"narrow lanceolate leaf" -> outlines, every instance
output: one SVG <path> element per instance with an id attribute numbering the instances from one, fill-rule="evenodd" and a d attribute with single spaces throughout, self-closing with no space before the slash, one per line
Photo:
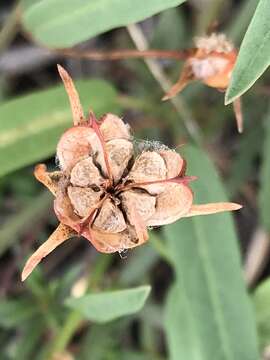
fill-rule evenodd
<path id="1" fill-rule="evenodd" d="M 231 214 L 225 213 L 206 216 L 198 216 L 188 219 L 183 219 L 165 228 L 165 234 L 171 254 L 176 275 L 176 282 L 169 295 L 166 308 L 165 324 L 168 344 L 171 360 L 175 360 L 180 358 L 192 360 L 207 360 L 211 359 L 226 360 L 235 360 L 242 359 L 249 360 L 258 359 L 257 344 L 254 319 L 243 279 L 237 240 Z M 198 175 L 198 180 L 190 185 L 194 190 L 196 204 L 227 200 L 223 188 L 213 166 L 207 157 L 199 149 L 188 147 L 182 152 L 189 164 L 188 173 Z"/>
<path id="2" fill-rule="evenodd" d="M 168 8 L 174 7 L 184 2 L 186 0 L 136 0 L 138 1 L 130 0 L 93 0 L 89 1 L 81 0 L 40 0 L 34 4 L 28 1 L 24 7 L 23 16 L 23 23 L 26 29 L 37 41 L 52 47 L 69 47 L 106 31 L 140 21 L 164 10 Z"/>
<path id="3" fill-rule="evenodd" d="M 269 0 L 260 0 L 242 43 L 240 49 L 237 61 L 234 70 L 233 70 L 231 83 L 226 93 L 225 100 L 225 104 L 229 104 L 249 89 L 262 74 L 270 64 L 270 4 Z"/>
<path id="4" fill-rule="evenodd" d="M 259 206 L 260 212 L 261 222 L 265 229 L 269 232 L 270 230 L 270 186 L 269 187 L 270 181 L 270 108 L 265 119 L 265 136 L 263 148 L 263 160 L 261 169 L 260 180 L 261 183 L 259 195 Z"/>
<path id="5" fill-rule="evenodd" d="M 122 290 L 93 294 L 89 294 L 79 298 L 71 298 L 66 301 L 66 305 L 80 312 L 86 319 L 99 323 L 104 323 L 118 318 L 127 315 L 133 314 L 139 311 L 143 306 L 150 292 L 150 286 L 140 286 L 140 287 Z"/>
<path id="6" fill-rule="evenodd" d="M 255 307 L 256 320 L 258 332 L 260 346 L 262 350 L 268 345 L 270 344 L 270 310 L 269 306 L 270 300 L 270 280 L 269 278 L 256 288 L 253 298 L 254 307 Z"/>
<path id="7" fill-rule="evenodd" d="M 63 86 L 59 85 L 49 90 L 42 91 L 12 100 L 0 106 L 0 176 L 17 169 L 43 159 L 55 153 L 55 148 L 60 136 L 66 128 L 70 127 L 72 123 L 72 117 L 69 102 Z M 117 110 L 116 105 L 116 92 L 107 82 L 100 80 L 92 80 L 90 81 L 78 81 L 77 84 L 79 93 L 86 113 L 90 107 L 100 115 L 106 112 Z"/>

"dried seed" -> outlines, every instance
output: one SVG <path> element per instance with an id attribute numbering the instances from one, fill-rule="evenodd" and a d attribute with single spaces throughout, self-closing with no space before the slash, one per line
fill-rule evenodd
<path id="1" fill-rule="evenodd" d="M 107 142 L 105 146 L 106 152 L 107 150 L 108 159 L 113 178 L 115 183 L 118 183 L 126 169 L 129 162 L 133 155 L 133 146 L 131 142 L 127 140 L 123 139 L 114 139 Z M 96 160 L 101 166 L 105 175 L 107 175 L 106 166 L 105 167 L 104 157 L 100 153 Z"/>
<path id="2" fill-rule="evenodd" d="M 172 150 L 163 150 L 158 152 L 161 155 L 165 162 L 167 170 L 167 179 L 170 179 L 178 176 L 179 174 L 184 175 L 185 169 L 184 170 L 185 164 L 185 162 L 177 152 Z"/>
<path id="3" fill-rule="evenodd" d="M 152 196 L 144 192 L 142 192 L 138 190 L 128 190 L 120 194 L 121 202 L 124 210 L 131 225 L 134 225 L 131 214 L 131 209 L 135 209 L 139 216 L 146 221 L 150 218 L 152 217 L 155 212 L 155 208 L 156 200 L 155 196 Z"/>
<path id="4" fill-rule="evenodd" d="M 126 249 L 132 248 L 143 244 L 148 238 L 143 241 L 144 242 L 140 242 L 135 231 L 134 227 L 128 226 L 124 231 L 116 233 L 112 233 L 104 232 L 94 226 L 91 229 L 92 238 L 92 242 L 96 243 L 100 252 L 111 253 L 122 251 Z"/>
<path id="5" fill-rule="evenodd" d="M 111 199 L 106 199 L 103 204 L 94 222 L 94 226 L 101 231 L 111 233 L 117 233 L 122 231 L 126 229 L 126 223 L 123 214 L 119 208 L 115 205 Z"/>
<path id="6" fill-rule="evenodd" d="M 104 193 L 101 191 L 97 192 L 95 191 L 91 188 L 84 188 L 72 186 L 69 186 L 67 190 L 72 205 L 74 209 L 79 216 L 83 218 L 89 215 L 89 211 L 95 207 L 99 201 L 101 196 Z"/>
<path id="7" fill-rule="evenodd" d="M 71 176 L 70 179 L 71 183 L 75 186 L 79 186 L 83 187 L 93 185 L 99 185 L 103 183 L 104 182 L 104 178 L 100 175 L 100 173 L 98 169 L 94 163 L 92 157 L 89 157 L 85 159 L 78 162 L 73 168 L 71 172 Z"/>
<path id="8" fill-rule="evenodd" d="M 167 170 L 165 162 L 161 155 L 156 152 L 152 151 L 153 152 L 147 151 L 137 157 L 133 166 L 127 178 L 127 179 L 132 181 L 138 184 L 151 181 L 164 180 L 167 176 Z M 163 190 L 163 184 L 153 184 L 149 185 L 139 186 L 145 189 L 151 194 L 156 194 Z"/>
<path id="9" fill-rule="evenodd" d="M 102 122 L 100 126 L 100 130 L 105 142 L 106 142 L 113 139 L 124 139 L 128 140 L 131 138 L 130 134 L 130 130 L 129 126 L 122 121 L 119 117 L 113 114 L 109 113 L 108 112 L 101 120 Z"/>

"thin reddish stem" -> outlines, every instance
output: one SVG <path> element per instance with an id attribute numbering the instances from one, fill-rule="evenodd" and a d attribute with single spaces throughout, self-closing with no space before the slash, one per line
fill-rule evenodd
<path id="1" fill-rule="evenodd" d="M 108 154 L 107 156 L 106 145 L 103 136 L 100 131 L 99 125 L 96 118 L 94 113 L 90 109 L 89 116 L 89 124 L 91 127 L 95 132 L 99 139 L 103 150 L 103 154 L 106 167 L 109 180 L 110 180 L 110 184 L 108 185 L 112 186 L 113 184 L 113 178 L 111 168 L 109 163 Z"/>
<path id="2" fill-rule="evenodd" d="M 176 183 L 186 185 L 191 181 L 193 181 L 197 179 L 197 177 L 195 176 L 186 176 L 180 177 L 182 176 L 178 176 L 173 178 L 168 179 L 151 181 L 138 183 L 131 183 L 127 185 L 121 185 L 117 188 L 115 188 L 119 191 L 123 191 L 128 190 L 134 187 L 146 186 L 149 185 L 163 183 Z"/>
<path id="3" fill-rule="evenodd" d="M 194 51 L 194 49 L 178 50 L 162 50 L 156 49 L 140 51 L 138 50 L 131 50 L 127 49 L 119 50 L 106 51 L 90 50 L 66 49 L 55 50 L 62 55 L 75 58 L 83 58 L 91 60 L 103 61 L 110 60 L 132 59 L 141 58 L 156 58 L 165 59 L 182 60 L 186 60 Z"/>

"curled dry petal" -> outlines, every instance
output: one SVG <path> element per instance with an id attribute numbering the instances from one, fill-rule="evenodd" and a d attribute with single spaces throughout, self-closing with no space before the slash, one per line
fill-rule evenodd
<path id="1" fill-rule="evenodd" d="M 236 203 L 231 203 L 227 202 L 223 203 L 222 202 L 218 203 L 212 203 L 206 204 L 192 205 L 189 211 L 186 215 L 183 216 L 188 217 L 190 217 L 200 215 L 206 215 L 213 214 L 221 212 L 238 210 L 242 208 L 242 206 Z"/>
<path id="2" fill-rule="evenodd" d="M 29 276 L 34 269 L 44 257 L 45 257 L 51 252 L 58 246 L 65 241 L 70 238 L 76 235 L 76 234 L 73 230 L 66 226 L 60 223 L 59 225 L 46 242 L 41 245 L 32 255 L 27 261 L 22 272 L 22 276 L 21 277 L 23 282 L 28 276 Z"/>

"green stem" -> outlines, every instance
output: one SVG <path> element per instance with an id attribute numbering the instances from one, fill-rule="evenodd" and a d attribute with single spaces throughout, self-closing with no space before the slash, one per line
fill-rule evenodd
<path id="1" fill-rule="evenodd" d="M 62 327 L 58 334 L 56 335 L 48 354 L 47 359 L 54 359 L 55 354 L 63 352 L 67 346 L 74 334 L 77 330 L 83 320 L 83 316 L 79 312 L 75 310 L 71 310 L 68 315 Z M 112 256 L 106 255 L 99 255 L 93 273 L 89 275 L 88 282 L 87 290 L 92 289 L 97 287 L 103 277 L 103 276 L 106 271 L 112 260 Z"/>

